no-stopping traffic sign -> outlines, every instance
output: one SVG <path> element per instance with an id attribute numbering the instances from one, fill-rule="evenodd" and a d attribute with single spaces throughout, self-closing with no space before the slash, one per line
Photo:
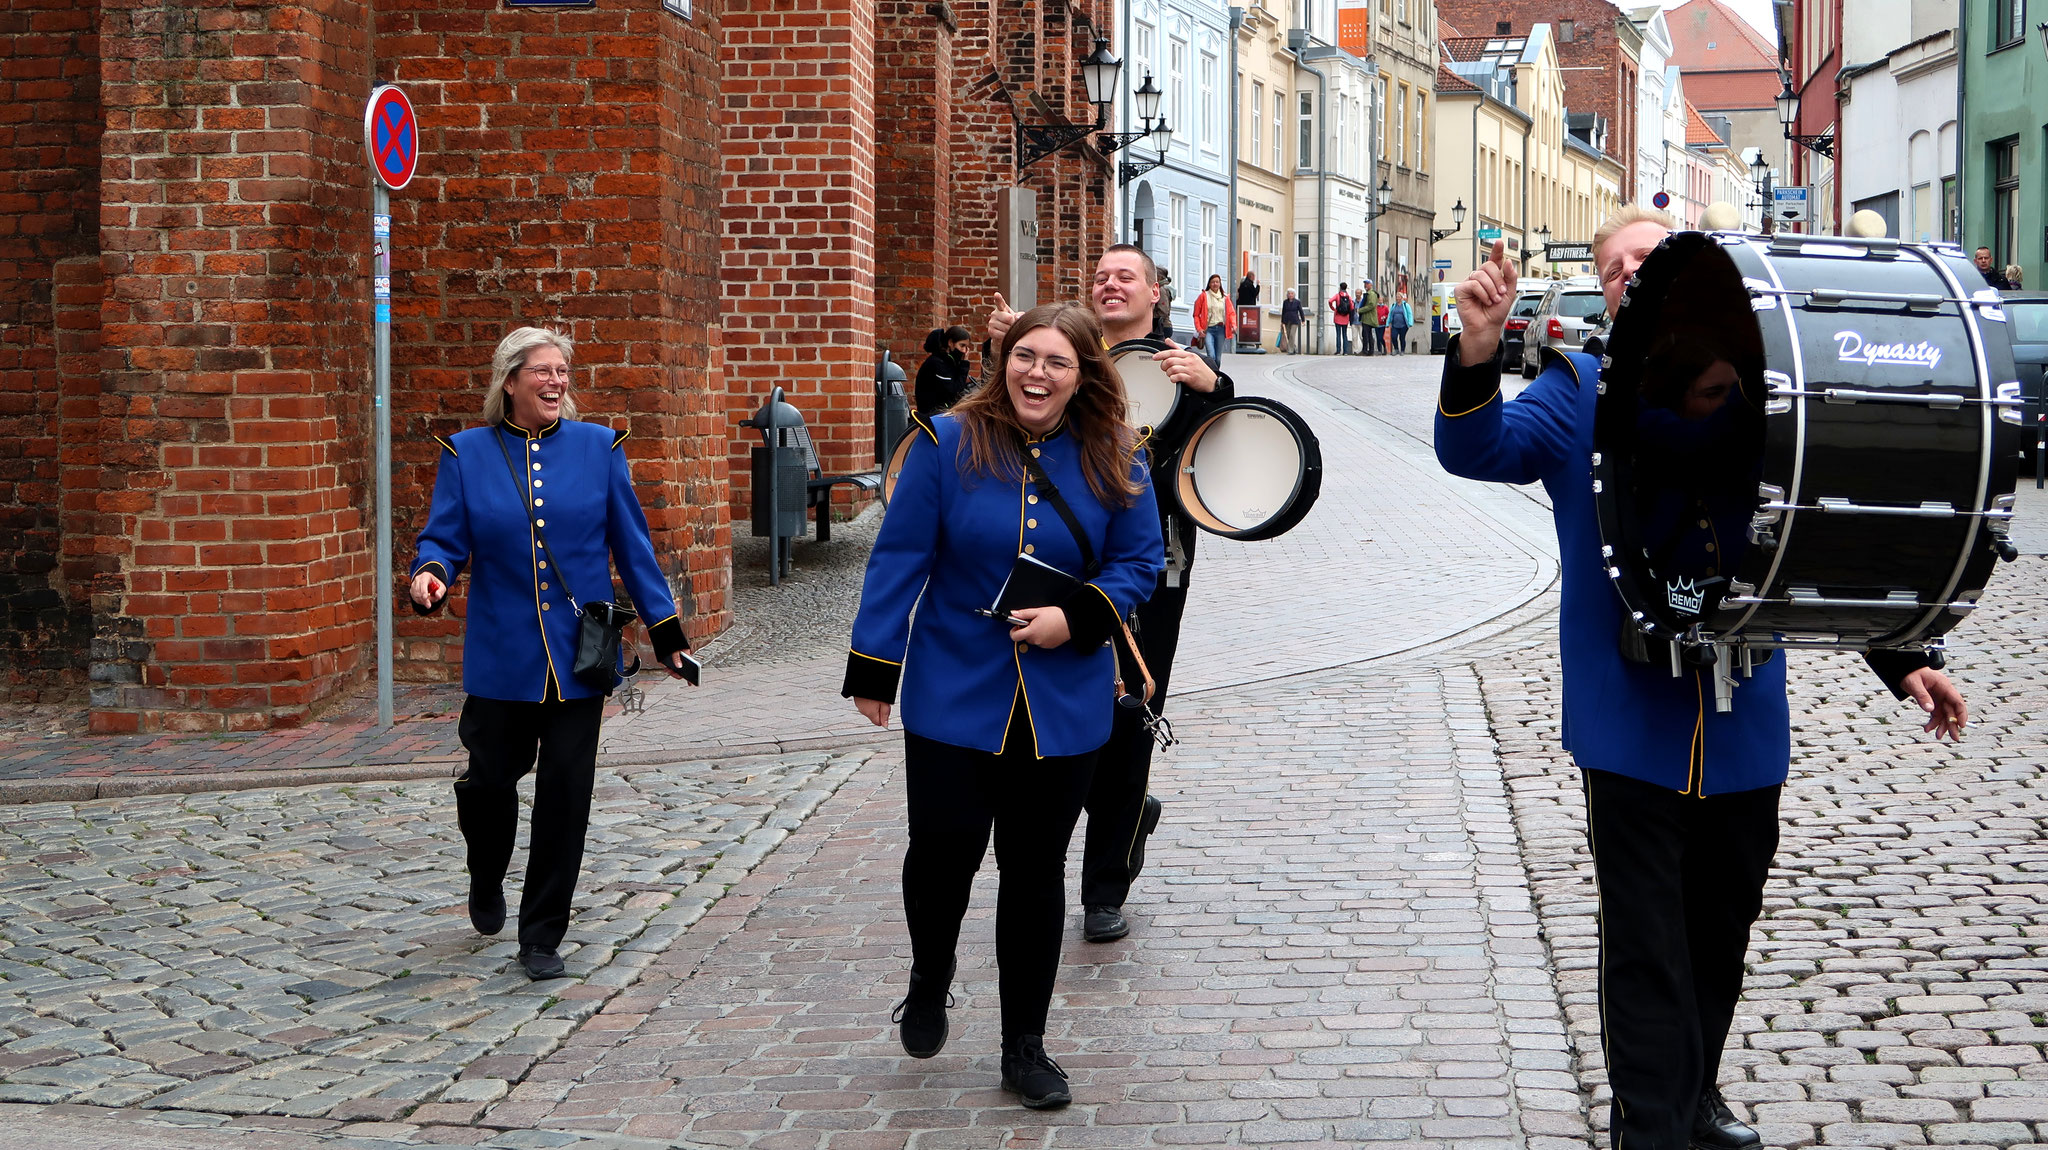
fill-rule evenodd
<path id="1" fill-rule="evenodd" d="M 417 166 L 419 147 L 419 133 L 413 107 L 397 86 L 385 85 L 375 89 L 369 99 L 364 122 L 364 136 L 367 156 L 378 179 L 391 190 L 402 189 L 414 176 Z"/>

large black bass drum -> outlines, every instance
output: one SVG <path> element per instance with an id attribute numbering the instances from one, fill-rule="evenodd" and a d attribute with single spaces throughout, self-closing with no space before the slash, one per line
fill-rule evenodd
<path id="1" fill-rule="evenodd" d="M 1171 495 L 1198 527 L 1213 534 L 1245 541 L 1270 539 L 1288 531 L 1307 515 L 1319 496 L 1322 468 L 1319 440 L 1303 418 L 1280 402 L 1260 397 L 1242 397 L 1211 406 L 1194 424 L 1172 465 L 1176 483 Z"/>
<path id="2" fill-rule="evenodd" d="M 1605 570 L 1621 597 L 1623 649 L 1666 651 L 1673 667 L 1720 665 L 1724 687 L 1733 661 L 1749 666 L 1752 648 L 1940 649 L 1943 635 L 1975 607 L 1996 560 L 2017 555 L 2008 540 L 2020 436 L 2019 388 L 2001 303 L 1958 248 L 1881 239 L 1675 232 L 1646 259 L 1622 299 L 1602 361 L 1592 471 Z"/>

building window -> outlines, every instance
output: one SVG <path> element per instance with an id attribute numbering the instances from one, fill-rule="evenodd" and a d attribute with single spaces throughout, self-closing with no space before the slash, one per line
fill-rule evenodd
<path id="1" fill-rule="evenodd" d="M 1397 104 L 1395 116 L 1396 136 L 1395 161 L 1398 166 L 1407 166 L 1407 111 L 1409 88 L 1404 84 L 1399 87 L 1397 95 Z"/>
<path id="2" fill-rule="evenodd" d="M 1279 296 L 1280 257 L 1279 253 L 1280 233 L 1276 230 L 1269 230 L 1267 236 L 1267 256 L 1261 280 L 1268 292 L 1273 294 L 1268 298 L 1276 307 L 1282 302 Z"/>
<path id="3" fill-rule="evenodd" d="M 2015 137 L 1990 144 L 1993 187 L 1992 217 L 1994 234 L 1990 244 L 1996 264 L 2001 266 L 2017 262 L 2018 212 L 2019 208 L 2018 141 Z"/>
<path id="4" fill-rule="evenodd" d="M 1262 228 L 1254 224 L 1249 227 L 1250 236 L 1246 251 L 1241 259 L 1244 271 L 1257 271 L 1262 248 Z M 1263 273 L 1260 277 L 1263 283 L 1267 280 Z"/>
<path id="5" fill-rule="evenodd" d="M 1272 152 L 1272 171 L 1279 172 L 1284 170 L 1284 147 L 1283 124 L 1285 116 L 1286 98 L 1284 93 L 1276 91 L 1273 96 L 1271 130 Z"/>
<path id="6" fill-rule="evenodd" d="M 1495 35 L 1500 36 L 1512 35 L 1512 21 L 1497 21 L 1495 27 Z"/>
<path id="7" fill-rule="evenodd" d="M 1192 304 L 1192 288 L 1185 264 L 1184 228 L 1187 208 L 1186 196 L 1176 194 L 1169 197 L 1169 228 L 1168 273 L 1177 289 L 1180 298 Z"/>
<path id="8" fill-rule="evenodd" d="M 1298 94 L 1297 108 L 1298 124 L 1296 162 L 1297 168 L 1308 168 L 1314 166 L 1314 145 L 1315 135 L 1313 94 L 1305 91 Z"/>
<path id="9" fill-rule="evenodd" d="M 1200 82 L 1201 86 L 1201 140 L 1205 151 L 1218 152 L 1218 131 L 1220 123 L 1220 114 L 1218 104 L 1218 59 L 1214 54 L 1203 53 L 1201 60 Z"/>
<path id="10" fill-rule="evenodd" d="M 1216 205 L 1205 203 L 1202 208 L 1201 241 L 1201 262 L 1198 272 L 1205 290 L 1208 276 L 1216 272 L 1217 229 L 1218 215 Z"/>
<path id="11" fill-rule="evenodd" d="M 1373 111 L 1374 139 L 1380 149 L 1384 150 L 1387 138 L 1386 117 L 1386 109 L 1388 94 L 1385 81 L 1381 80 L 1375 85 L 1372 92 L 1374 106 Z M 1372 183 L 1372 172 L 1368 169 L 1366 183 Z"/>
<path id="12" fill-rule="evenodd" d="M 1308 234 L 1297 232 L 1295 236 L 1295 272 L 1294 276 L 1297 299 L 1307 306 L 1310 298 L 1309 284 L 1310 260 L 1310 242 Z"/>
<path id="13" fill-rule="evenodd" d="M 1262 127 L 1264 102 L 1264 85 L 1256 80 L 1251 83 L 1250 118 L 1250 149 L 1249 162 L 1256 164 L 1264 156 Z"/>
<path id="14" fill-rule="evenodd" d="M 2026 33 L 2025 18 L 2026 0 L 1992 0 L 1993 18 L 1990 40 L 1994 49 L 2003 47 L 2023 41 Z"/>
<path id="15" fill-rule="evenodd" d="M 1133 32 L 1133 59 L 1130 71 L 1131 91 L 1142 85 L 1142 78 L 1149 75 L 1157 78 L 1156 51 L 1156 32 L 1150 25 L 1143 22 L 1136 22 Z"/>
<path id="16" fill-rule="evenodd" d="M 1349 173 L 1347 161 L 1348 156 L 1349 118 L 1350 99 L 1340 93 L 1336 98 L 1336 121 L 1334 127 L 1336 143 L 1333 156 L 1326 155 L 1326 160 L 1335 161 L 1327 165 L 1337 172 Z"/>
<path id="17" fill-rule="evenodd" d="M 1187 61 L 1188 47 L 1185 41 L 1176 38 L 1171 40 L 1169 46 L 1169 70 L 1166 100 L 1171 112 L 1169 125 L 1179 136 L 1180 140 L 1187 141 L 1194 138 L 1190 123 L 1187 95 Z"/>
<path id="18" fill-rule="evenodd" d="M 1425 169 L 1425 141 L 1429 138 L 1426 129 L 1425 104 L 1427 97 L 1425 92 L 1419 90 L 1415 93 L 1414 112 L 1414 148 L 1415 152 L 1414 167 L 1419 170 Z"/>
<path id="19" fill-rule="evenodd" d="M 1558 40 L 1563 43 L 1570 43 L 1575 41 L 1575 20 L 1565 19 L 1558 22 Z"/>
<path id="20" fill-rule="evenodd" d="M 1409 0 L 1397 0 L 1396 7 L 1396 19 L 1405 26 L 1409 24 Z"/>
<path id="21" fill-rule="evenodd" d="M 1954 176 L 1944 177 L 1941 183 L 1941 212 L 1940 233 L 1943 239 L 1949 242 L 1960 243 L 1961 239 L 1959 232 L 1960 214 L 1957 180 Z"/>

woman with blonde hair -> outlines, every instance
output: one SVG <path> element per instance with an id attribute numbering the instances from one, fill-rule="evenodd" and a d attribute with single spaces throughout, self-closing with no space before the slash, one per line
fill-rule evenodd
<path id="1" fill-rule="evenodd" d="M 1116 657 L 1106 643 L 1156 583 L 1164 547 L 1146 465 L 1126 416 L 1125 394 L 1090 308 L 1063 304 L 1028 310 L 1009 327 L 995 362 L 1001 377 L 917 429 L 868 566 L 842 692 L 876 726 L 886 726 L 901 686 L 909 828 L 902 883 L 913 952 L 909 989 L 895 1016 L 906 1053 L 926 1059 L 944 1048 L 957 942 L 973 879 L 993 834 L 1000 875 L 996 938 L 1002 1010 L 1002 1083 L 1032 1109 L 1065 1106 L 1071 1099 L 1064 1074 L 1042 1046 L 1065 916 L 1064 860 L 1116 702 Z M 1014 569 L 1046 578 L 1038 603 L 991 613 Z"/>
<path id="2" fill-rule="evenodd" d="M 482 408 L 485 424 L 442 439 L 429 518 L 419 535 L 409 596 L 418 614 L 436 612 L 465 568 L 471 572 L 463 664 L 465 699 L 458 730 L 470 762 L 453 787 L 470 870 L 469 916 L 479 934 L 495 935 L 506 920 L 503 884 L 517 833 L 519 779 L 538 765 L 530 852 L 519 912 L 519 962 L 532 979 L 559 978 L 567 972 L 558 948 L 566 934 L 588 821 L 603 704 L 617 681 L 617 664 L 575 674 L 583 608 L 611 598 L 614 561 L 647 629 L 659 662 L 676 675 L 690 648 L 620 446 L 627 432 L 576 421 L 568 337 L 547 329 L 521 326 L 499 342 Z"/>

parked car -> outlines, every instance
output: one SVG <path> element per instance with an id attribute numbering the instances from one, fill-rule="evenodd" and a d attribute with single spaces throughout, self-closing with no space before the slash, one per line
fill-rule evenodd
<path id="1" fill-rule="evenodd" d="M 1524 378 L 1535 378 L 1542 364 L 1541 351 L 1546 348 L 1562 351 L 1580 350 L 1588 333 L 1606 324 L 1606 304 L 1596 276 L 1580 276 L 1554 282 L 1550 285 L 1524 333 L 1521 371 Z"/>
<path id="2" fill-rule="evenodd" d="M 2048 414 L 2048 291 L 2012 291 L 2001 293 L 2013 351 L 2017 376 L 2026 402 L 2024 444 L 2031 453 L 2039 436 L 2041 415 Z"/>
<path id="3" fill-rule="evenodd" d="M 1430 297 L 1432 301 L 1440 301 L 1443 311 L 1443 331 L 1432 333 L 1431 354 L 1444 354 L 1449 338 L 1461 332 L 1462 324 L 1457 309 L 1455 295 L 1456 283 L 1438 282 L 1430 285 Z M 1417 325 L 1427 328 L 1431 317 L 1419 308 L 1415 317 Z M 1433 303 L 1424 306 L 1435 307 Z"/>
<path id="4" fill-rule="evenodd" d="M 1509 312 L 1503 336 L 1505 362 L 1520 365 L 1524 353 L 1525 333 L 1551 286 L 1547 283 L 1524 283 L 1518 289 L 1517 296 Z"/>

